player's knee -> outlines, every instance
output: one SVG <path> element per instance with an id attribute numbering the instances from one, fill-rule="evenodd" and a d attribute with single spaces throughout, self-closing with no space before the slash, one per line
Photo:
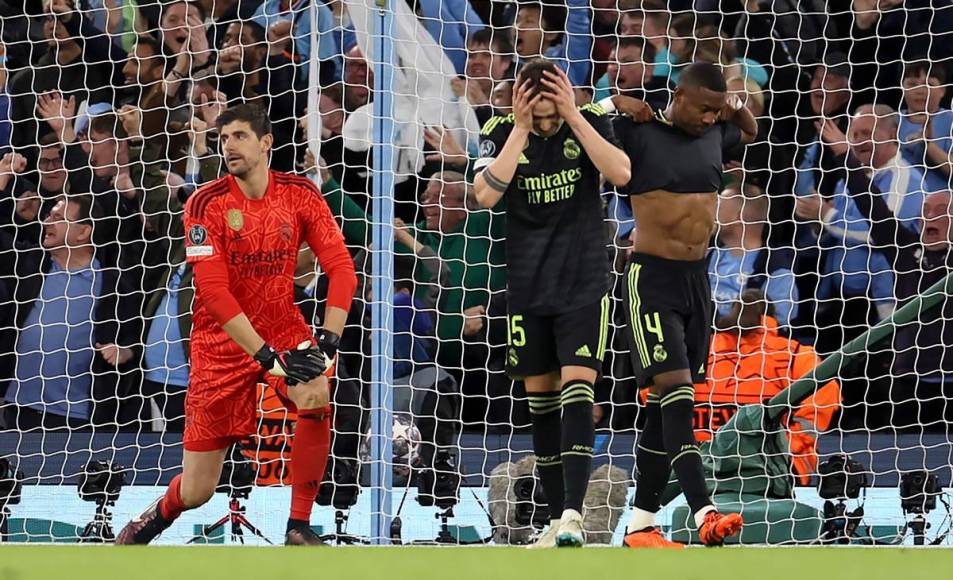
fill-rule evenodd
<path id="1" fill-rule="evenodd" d="M 654 387 L 651 390 L 661 396 L 664 396 L 675 389 L 682 386 L 692 384 L 691 376 L 687 369 L 661 373 L 653 378 Z"/>
<path id="2" fill-rule="evenodd" d="M 328 406 L 330 401 L 329 391 L 327 379 L 322 376 L 317 379 L 306 384 L 297 385 L 291 393 L 291 398 L 299 409 L 320 409 Z"/>

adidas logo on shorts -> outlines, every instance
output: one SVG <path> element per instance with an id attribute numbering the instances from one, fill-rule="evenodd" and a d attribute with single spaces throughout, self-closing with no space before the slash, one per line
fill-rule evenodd
<path id="1" fill-rule="evenodd" d="M 582 357 L 592 357 L 592 355 L 588 345 L 583 345 L 575 352 L 575 356 Z"/>

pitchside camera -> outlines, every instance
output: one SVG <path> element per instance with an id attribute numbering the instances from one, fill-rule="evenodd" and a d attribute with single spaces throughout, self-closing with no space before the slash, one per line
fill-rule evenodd
<path id="1" fill-rule="evenodd" d="M 905 513 L 916 514 L 926 514 L 937 508 L 937 498 L 941 492 L 937 476 L 925 470 L 919 470 L 901 474 L 900 486 L 901 507 Z"/>
<path id="2" fill-rule="evenodd" d="M 819 479 L 818 484 L 818 492 L 821 498 L 828 499 L 855 499 L 859 497 L 862 490 L 868 487 L 869 483 L 864 466 L 860 463 L 851 459 L 846 455 L 837 455 L 828 459 L 818 466 Z"/>
<path id="3" fill-rule="evenodd" d="M 248 498 L 256 481 L 257 473 L 253 463 L 242 451 L 239 445 L 233 445 L 224 463 L 220 478 L 215 492 L 225 493 L 234 498 Z"/>
<path id="4" fill-rule="evenodd" d="M 78 490 L 79 495 L 82 500 L 102 504 L 113 504 L 119 498 L 120 492 L 125 482 L 125 468 L 112 462 L 92 460 L 85 467 L 79 479 Z"/>
<path id="5" fill-rule="evenodd" d="M 515 513 L 516 522 L 520 525 L 541 528 L 549 523 L 550 517 L 548 502 L 543 491 L 541 483 L 535 474 L 518 478 L 513 482 L 513 490 L 516 498 Z"/>

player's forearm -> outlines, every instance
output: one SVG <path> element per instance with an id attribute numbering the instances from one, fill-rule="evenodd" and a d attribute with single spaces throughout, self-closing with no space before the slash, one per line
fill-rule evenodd
<path id="1" fill-rule="evenodd" d="M 528 130 L 515 127 L 511 132 L 498 156 L 491 162 L 474 178 L 474 194 L 480 206 L 486 208 L 493 208 L 503 196 L 506 188 L 497 187 L 501 184 L 508 184 L 515 176 L 518 166 L 520 156 L 528 140 L 529 134 Z M 492 177 L 489 181 L 483 173 L 488 170 Z"/>
<path id="2" fill-rule="evenodd" d="M 254 357 L 264 345 L 265 341 L 257 332 L 252 325 L 250 321 L 244 313 L 240 313 L 224 324 L 223 323 L 222 328 L 229 337 L 233 340 L 250 356 Z"/>
<path id="3" fill-rule="evenodd" d="M 337 307 L 327 307 L 325 314 L 325 319 L 323 329 L 328 332 L 341 336 L 348 316 L 348 311 Z"/>
<path id="4" fill-rule="evenodd" d="M 747 144 L 753 142 L 758 133 L 758 126 L 757 121 L 752 112 L 745 106 L 741 106 L 732 116 L 729 121 L 740 129 L 742 133 L 741 140 L 741 144 Z"/>
<path id="5" fill-rule="evenodd" d="M 629 157 L 620 149 L 608 141 L 601 135 L 592 126 L 581 114 L 568 121 L 573 132 L 578 139 L 595 166 L 606 179 L 615 186 L 622 187 L 629 183 L 631 176 L 631 165 Z"/>

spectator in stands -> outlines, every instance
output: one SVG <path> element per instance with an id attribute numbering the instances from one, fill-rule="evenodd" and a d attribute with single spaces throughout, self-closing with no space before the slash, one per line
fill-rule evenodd
<path id="1" fill-rule="evenodd" d="M 371 102 L 372 98 L 371 92 L 374 85 L 374 72 L 362 52 L 359 46 L 355 45 L 344 57 L 344 97 L 343 102 L 346 112 L 350 113 Z"/>
<path id="2" fill-rule="evenodd" d="M 256 101 L 269 114 L 276 145 L 273 151 L 271 163 L 275 170 L 292 171 L 295 163 L 295 133 L 299 112 L 294 90 L 297 83 L 294 67 L 286 53 L 270 54 L 265 38 L 266 32 L 256 21 L 248 22 L 232 22 L 226 29 L 222 44 L 219 48 L 216 70 L 218 87 L 226 96 L 228 104 Z"/>
<path id="3" fill-rule="evenodd" d="M 38 97 L 52 91 L 73 100 L 78 107 L 89 99 L 93 102 L 113 102 L 113 64 L 109 61 L 92 64 L 84 61 L 82 39 L 70 33 L 64 24 L 62 18 L 53 13 L 51 4 L 43 29 L 47 51 L 31 66 L 24 67 L 11 76 L 8 87 L 11 103 L 11 116 L 13 123 L 11 142 L 17 148 L 35 147 L 37 136 L 48 132 L 37 124 L 35 111 Z M 36 43 L 34 50 L 42 52 L 40 45 Z"/>
<path id="4" fill-rule="evenodd" d="M 449 275 L 441 291 L 437 305 L 436 330 L 438 341 L 437 362 L 447 370 L 459 372 L 464 368 L 465 341 L 478 340 L 485 331 L 487 322 L 485 317 L 491 298 L 502 290 L 505 284 L 503 245 L 497 241 L 502 239 L 501 219 L 493 217 L 489 211 L 468 211 L 469 186 L 462 174 L 450 171 L 442 171 L 431 177 L 421 198 L 424 220 L 409 231 L 415 240 L 428 247 L 449 267 Z M 438 280 L 429 280 L 430 285 Z"/>
<path id="5" fill-rule="evenodd" d="M 0 158 L 0 220 L 0 227 L 10 235 L 15 243 L 27 243 L 38 244 L 42 233 L 40 197 L 34 184 L 23 176 L 27 168 L 27 161 L 24 156 L 14 153 L 7 153 Z"/>
<path id="6" fill-rule="evenodd" d="M 663 2 L 659 0 L 643 0 L 639 2 L 633 2 L 623 10 L 620 18 L 619 37 L 626 38 L 641 37 L 654 47 L 656 58 L 653 63 L 658 63 L 661 56 L 661 63 L 668 63 L 667 57 L 670 37 L 669 32 L 669 24 L 671 20 L 671 14 Z"/>
<path id="7" fill-rule="evenodd" d="M 883 255 L 869 250 L 869 228 L 847 191 L 846 181 L 841 181 L 834 196 L 828 200 L 815 193 L 797 196 L 795 210 L 797 217 L 820 225 L 819 240 L 823 249 L 820 270 L 822 278 L 815 297 L 820 301 L 816 322 L 823 326 L 826 320 L 834 324 L 820 329 L 822 337 L 816 345 L 822 352 L 833 350 L 878 318 L 882 319 L 892 312 L 894 305 L 892 268 Z M 849 147 L 862 165 L 873 173 L 872 180 L 879 190 L 885 192 L 887 205 L 906 228 L 913 232 L 918 230 L 923 198 L 921 170 L 909 164 L 900 153 L 897 112 L 885 105 L 861 105 L 856 111 L 849 124 Z M 876 312 L 871 312 L 871 306 L 875 306 Z"/>
<path id="8" fill-rule="evenodd" d="M 495 115 L 506 115 L 512 112 L 512 107 L 513 87 L 514 81 L 510 80 L 506 80 L 496 84 L 493 89 L 491 100 Z"/>
<path id="9" fill-rule="evenodd" d="M 215 55 L 209 42 L 206 15 L 201 5 L 183 0 L 177 0 L 163 6 L 160 27 L 163 53 L 167 59 L 164 87 L 168 97 L 167 106 L 174 105 L 187 101 L 187 80 L 199 80 L 213 72 Z"/>
<path id="10" fill-rule="evenodd" d="M 953 193 L 949 190 L 931 193 L 923 197 L 922 224 L 919 233 L 910 229 L 895 213 L 888 201 L 891 192 L 882 190 L 869 176 L 865 165 L 845 143 L 847 137 L 832 123 L 828 122 L 823 125 L 823 138 L 836 153 L 846 157 L 848 172 L 846 190 L 870 228 L 869 245 L 879 254 L 884 254 L 896 270 L 896 295 L 899 302 L 904 303 L 923 295 L 928 288 L 948 275 L 953 264 Z M 895 405 L 890 412 L 891 423 L 896 427 L 946 431 L 953 420 L 953 359 L 950 347 L 953 343 L 953 300 L 946 296 L 938 308 L 924 312 L 912 321 L 898 328 L 890 348 L 895 354 L 893 369 L 889 376 L 888 397 Z"/>
<path id="11" fill-rule="evenodd" d="M 573 86 L 588 85 L 591 67 L 590 54 L 592 43 L 590 24 L 589 0 L 566 0 L 566 10 L 547 0 L 523 2 L 517 4 L 515 19 L 513 27 L 513 42 L 517 56 L 520 61 L 526 61 L 536 57 L 543 56 L 557 63 L 566 72 Z"/>
<path id="12" fill-rule="evenodd" d="M 928 61 L 917 61 L 907 65 L 904 70 L 902 84 L 905 108 L 901 111 L 899 131 L 904 158 L 912 164 L 925 169 L 925 187 L 927 191 L 945 191 L 950 189 L 950 178 L 953 171 L 953 111 L 941 107 L 947 88 L 947 71 L 941 63 L 932 64 Z"/>
<path id="13" fill-rule="evenodd" d="M 16 342 L 12 357 L 7 357 L 7 364 L 15 364 L 15 374 L 0 374 L 15 377 L 7 390 L 5 418 L 8 427 L 17 429 L 83 427 L 93 418 L 96 425 L 117 425 L 116 398 L 125 393 L 130 370 L 135 367 L 136 358 L 132 347 L 137 343 L 141 324 L 136 295 L 117 271 L 107 267 L 99 260 L 94 235 L 98 215 L 90 195 L 73 195 L 57 203 L 44 223 L 42 246 L 14 245 L 10 237 L 0 232 L 0 251 L 7 256 L 0 262 L 14 298 Z"/>
<path id="14" fill-rule="evenodd" d="M 706 383 L 695 385 L 695 420 L 696 438 L 701 441 L 707 440 L 736 413 L 739 406 L 763 403 L 812 370 L 821 360 L 812 348 L 787 337 L 780 331 L 777 321 L 771 315 L 771 306 L 759 289 L 746 289 L 729 311 L 717 321 L 708 363 Z M 793 471 L 801 485 L 809 485 L 818 463 L 816 443 L 818 435 L 831 427 L 834 415 L 841 405 L 840 385 L 835 381 L 830 381 L 798 406 L 787 420 Z"/>
<path id="15" fill-rule="evenodd" d="M 667 106 L 671 92 L 671 86 L 667 78 L 652 76 L 656 54 L 654 46 L 641 37 L 620 37 L 610 56 L 607 72 L 596 84 L 597 90 L 593 100 L 599 101 L 611 95 L 625 96 L 647 102 L 653 109 L 663 109 Z"/>
<path id="16" fill-rule="evenodd" d="M 807 102 L 810 108 L 800 107 L 797 125 L 797 141 L 799 148 L 795 158 L 797 168 L 794 186 L 796 195 L 801 196 L 816 192 L 825 197 L 833 196 L 838 181 L 843 177 L 843 170 L 834 164 L 835 156 L 819 137 L 816 126 L 807 119 L 831 119 L 843 130 L 847 130 L 849 118 L 848 109 L 851 99 L 850 82 L 850 66 L 844 53 L 833 52 L 826 55 L 824 62 L 813 68 Z"/>
<path id="17" fill-rule="evenodd" d="M 143 396 L 154 400 L 165 422 L 164 431 L 182 432 L 184 428 L 184 405 L 189 376 L 189 338 L 191 331 L 191 310 L 194 294 L 192 268 L 184 262 L 184 246 L 179 244 L 179 253 L 169 258 L 170 265 L 166 269 L 166 279 L 160 281 L 158 288 L 146 295 L 142 314 L 144 319 L 142 356 L 141 365 L 143 371 L 142 392 Z"/>
<path id="18" fill-rule="evenodd" d="M 252 20 L 265 31 L 266 29 L 271 55 L 287 54 L 291 61 L 300 64 L 300 74 L 303 79 L 308 77 L 308 64 L 311 53 L 311 33 L 310 2 L 298 0 L 266 0 L 260 5 Z M 343 52 L 338 35 L 331 33 L 336 26 L 334 17 L 326 2 L 318 2 L 313 4 L 317 12 L 317 32 L 322 39 L 318 47 L 319 68 L 321 84 L 328 84 L 340 79 L 340 59 Z"/>
<path id="19" fill-rule="evenodd" d="M 772 249 L 766 246 L 768 228 L 768 197 L 756 186 L 747 183 L 742 187 L 734 184 L 719 194 L 717 211 L 718 225 L 715 244 L 708 256 L 710 284 L 718 316 L 723 317 L 728 315 L 746 290 L 757 289 L 765 294 L 770 304 L 772 315 L 782 327 L 788 326 L 792 318 L 796 316 L 799 301 L 794 275 L 791 269 L 793 257 L 788 251 Z"/>
<path id="20" fill-rule="evenodd" d="M 495 85 L 506 80 L 512 79 L 513 59 L 513 48 L 508 38 L 500 33 L 496 33 L 490 28 L 484 28 L 470 36 L 467 42 L 467 54 L 464 78 L 453 79 L 454 93 L 459 97 L 465 97 L 475 112 L 481 126 L 494 114 L 491 104 L 491 96 Z"/>
<path id="21" fill-rule="evenodd" d="M 140 35 L 133 49 L 127 55 L 121 70 L 124 82 L 124 94 L 119 103 L 147 107 L 156 101 L 156 97 L 162 89 L 161 83 L 164 71 L 164 64 L 161 52 L 162 48 L 158 41 L 149 35 Z"/>

